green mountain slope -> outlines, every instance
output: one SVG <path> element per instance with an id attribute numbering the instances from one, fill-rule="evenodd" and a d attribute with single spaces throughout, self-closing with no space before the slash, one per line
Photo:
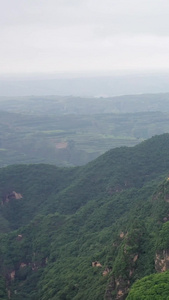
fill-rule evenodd
<path id="1" fill-rule="evenodd" d="M 0 169 L 0 195 L 2 203 L 0 209 L 0 222 L 1 226 L 0 245 L 0 286 L 3 299 L 21 300 L 26 299 L 47 300 L 72 299 L 76 300 L 85 299 L 98 300 L 125 299 L 131 286 L 135 281 L 151 274 L 168 270 L 169 244 L 169 183 L 168 179 L 169 163 L 169 133 L 160 136 L 156 136 L 132 148 L 123 147 L 111 150 L 94 161 L 83 167 L 63 169 L 47 165 L 18 165 Z"/>

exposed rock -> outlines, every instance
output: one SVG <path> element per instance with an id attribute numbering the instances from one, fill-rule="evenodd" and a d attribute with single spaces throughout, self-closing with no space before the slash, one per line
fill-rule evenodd
<path id="1" fill-rule="evenodd" d="M 104 300 L 122 300 L 126 299 L 126 295 L 127 296 L 130 284 L 130 282 L 128 279 L 127 281 L 122 278 L 119 278 L 115 280 L 113 276 L 112 276 L 111 280 L 108 286 L 107 287 L 105 295 Z"/>
<path id="2" fill-rule="evenodd" d="M 106 276 L 111 270 L 112 269 L 106 268 L 105 269 L 102 274 L 104 276 Z"/>
<path id="3" fill-rule="evenodd" d="M 23 196 L 21 194 L 14 191 L 11 192 L 7 194 L 3 197 L 2 205 L 4 205 L 4 204 L 9 202 L 13 199 L 19 200 L 23 198 Z"/>
<path id="4" fill-rule="evenodd" d="M 95 261 L 93 262 L 92 263 L 92 267 L 101 267 L 103 266 L 99 263 L 101 262 Z"/>
<path id="5" fill-rule="evenodd" d="M 157 272 L 164 272 L 168 270 L 169 270 L 169 250 L 163 250 L 162 252 L 156 253 L 155 262 L 155 268 Z"/>
<path id="6" fill-rule="evenodd" d="M 129 276 L 129 277 L 133 277 L 132 276 L 134 272 L 133 268 L 131 271 L 130 269 Z"/>
<path id="7" fill-rule="evenodd" d="M 123 278 L 119 278 L 119 279 L 115 281 L 116 285 L 117 294 L 116 295 L 115 300 L 121 300 L 125 299 L 128 293 L 130 283 L 129 281 L 125 281 Z"/>
<path id="8" fill-rule="evenodd" d="M 21 263 L 20 266 L 20 268 L 23 268 L 27 266 L 27 264 L 23 263 Z"/>
<path id="9" fill-rule="evenodd" d="M 138 258 L 138 254 L 134 256 L 133 261 L 134 262 L 136 262 Z"/>
<path id="10" fill-rule="evenodd" d="M 14 192 L 16 191 L 11 192 L 13 193 L 13 197 L 18 200 L 23 198 L 21 194 L 19 193 Z"/>
<path id="11" fill-rule="evenodd" d="M 124 232 L 121 232 L 120 234 L 120 238 L 124 238 L 125 235 Z"/>
<path id="12" fill-rule="evenodd" d="M 121 290 L 120 289 L 117 293 L 117 295 L 116 299 L 120 299 L 124 294 L 125 293 Z"/>
<path id="13" fill-rule="evenodd" d="M 23 236 L 21 234 L 17 236 L 17 240 L 20 241 L 22 240 Z"/>
<path id="14" fill-rule="evenodd" d="M 16 273 L 14 269 L 10 274 L 10 279 L 13 280 L 15 279 L 15 273 Z"/>

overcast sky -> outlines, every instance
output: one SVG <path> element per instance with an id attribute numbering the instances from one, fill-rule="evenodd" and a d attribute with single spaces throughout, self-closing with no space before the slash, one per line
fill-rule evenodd
<path id="1" fill-rule="evenodd" d="M 23 73 L 27 74 L 36 73 L 42 74 L 49 73 L 84 73 L 89 74 L 94 73 L 98 74 L 128 70 L 134 71 L 147 70 L 151 71 L 155 70 L 169 70 L 169 0 L 0 0 L 0 38 L 1 42 L 0 51 L 0 74 L 19 74 Z"/>

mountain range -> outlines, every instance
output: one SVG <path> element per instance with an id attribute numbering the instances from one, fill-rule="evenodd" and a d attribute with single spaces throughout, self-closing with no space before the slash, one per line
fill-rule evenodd
<path id="1" fill-rule="evenodd" d="M 62 299 L 69 300 L 106 300 L 125 299 L 129 300 L 156 299 L 167 299 L 168 293 L 169 276 L 167 271 L 169 267 L 169 144 L 169 134 L 155 136 L 133 147 L 121 147 L 110 150 L 83 167 L 60 168 L 52 165 L 39 164 L 17 165 L 8 166 L 0 169 L 0 203 L 0 298 L 4 300 L 8 299 L 17 300 L 58 300 Z"/>

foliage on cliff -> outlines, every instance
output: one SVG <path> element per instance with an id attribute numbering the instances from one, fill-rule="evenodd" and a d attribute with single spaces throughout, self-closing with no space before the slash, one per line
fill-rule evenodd
<path id="1" fill-rule="evenodd" d="M 165 272 L 165 273 L 158 274 L 154 274 L 149 276 L 147 276 L 142 279 L 137 281 L 133 286 L 126 300 L 168 300 L 169 298 L 169 272 Z"/>
<path id="2" fill-rule="evenodd" d="M 161 257 L 163 250 L 167 250 L 169 243 L 168 231 L 169 209 L 168 195 L 169 189 L 168 173 L 169 169 L 169 134 L 157 136 L 132 148 L 123 147 L 109 151 L 94 161 L 83 167 L 63 169 L 47 165 L 33 165 L 11 166 L 0 170 L 0 195 L 1 199 L 0 216 L 1 227 L 0 244 L 0 281 L 2 293 L 10 294 L 12 300 L 29 299 L 33 300 L 88 299 L 96 300 L 125 299 L 132 284 L 137 280 L 156 272 L 155 256 Z"/>

